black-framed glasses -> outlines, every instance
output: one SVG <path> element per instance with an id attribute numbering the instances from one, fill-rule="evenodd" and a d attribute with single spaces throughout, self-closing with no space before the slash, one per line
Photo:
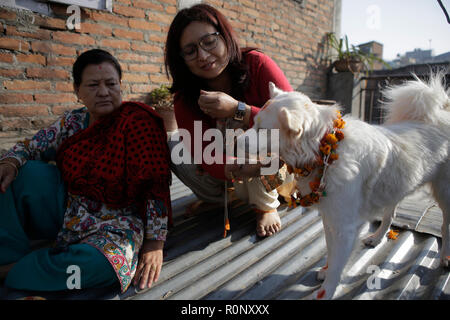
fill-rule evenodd
<path id="1" fill-rule="evenodd" d="M 198 44 L 190 44 L 182 48 L 180 55 L 187 61 L 193 60 L 197 58 L 198 54 L 198 48 L 199 46 L 204 50 L 209 52 L 217 47 L 217 45 L 219 38 L 220 33 L 218 32 L 212 32 L 214 33 L 207 34 L 201 37 L 197 43 Z"/>

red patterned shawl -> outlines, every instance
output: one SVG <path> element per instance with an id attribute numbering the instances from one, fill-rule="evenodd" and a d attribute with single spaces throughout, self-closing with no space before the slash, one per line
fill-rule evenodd
<path id="1" fill-rule="evenodd" d="M 162 200 L 166 207 L 170 226 L 172 222 L 172 214 L 169 188 L 171 183 L 170 160 L 170 154 L 167 144 L 167 137 L 162 119 L 153 109 L 144 104 L 136 102 L 123 102 L 121 106 L 107 117 L 97 121 L 88 128 L 77 133 L 64 141 L 57 152 L 57 164 L 68 187 L 68 191 L 73 194 L 85 196 L 93 200 L 99 201 L 113 208 L 123 208 L 132 205 L 136 205 L 140 215 L 146 225 L 146 205 L 148 199 Z"/>

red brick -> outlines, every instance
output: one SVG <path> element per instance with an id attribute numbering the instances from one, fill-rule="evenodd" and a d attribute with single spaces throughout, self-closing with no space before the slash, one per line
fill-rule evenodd
<path id="1" fill-rule="evenodd" d="M 27 63 L 38 64 L 45 65 L 46 61 L 46 59 L 43 55 L 37 54 L 17 54 L 16 57 L 18 62 Z"/>
<path id="2" fill-rule="evenodd" d="M 100 12 L 96 11 L 92 11 L 92 20 L 95 21 L 101 21 L 109 23 L 107 24 L 111 24 L 120 25 L 126 27 L 128 24 L 128 18 L 119 17 L 109 13 Z"/>
<path id="3" fill-rule="evenodd" d="M 151 33 L 149 34 L 148 35 L 148 39 L 149 41 L 160 42 L 162 45 L 163 46 L 165 45 L 167 34 L 159 35 L 161 34 Z"/>
<path id="4" fill-rule="evenodd" d="M 91 37 L 86 35 L 82 35 L 72 32 L 54 32 L 52 36 L 54 41 L 66 43 L 70 44 L 87 45 L 93 45 L 95 44 L 95 40 Z"/>
<path id="5" fill-rule="evenodd" d="M 0 48 L 12 50 L 21 51 L 27 52 L 29 50 L 29 46 L 28 42 L 16 39 L 6 38 L 0 38 Z"/>
<path id="6" fill-rule="evenodd" d="M 157 23 L 145 21 L 146 20 L 133 19 L 129 19 L 128 24 L 130 28 L 134 29 L 138 29 L 156 31 L 161 31 L 161 28 Z"/>
<path id="7" fill-rule="evenodd" d="M 105 36 L 111 36 L 112 34 L 112 28 L 108 26 L 101 25 L 97 23 L 82 22 L 80 27 L 81 31 L 81 32 L 91 34 Z"/>
<path id="8" fill-rule="evenodd" d="M 56 91 L 65 92 L 72 92 L 74 91 L 73 84 L 72 82 L 58 82 L 56 83 L 55 84 L 55 89 Z"/>
<path id="9" fill-rule="evenodd" d="M 4 53 L 0 52 L 0 62 L 11 63 L 15 62 L 14 61 L 14 55 L 10 53 Z"/>
<path id="10" fill-rule="evenodd" d="M 163 11 L 164 7 L 160 4 L 158 3 L 154 3 L 147 0 L 134 0 L 133 5 L 134 7 L 147 9 L 151 9 L 157 11 Z"/>
<path id="11" fill-rule="evenodd" d="M 153 11 L 149 11 L 147 14 L 150 21 L 155 22 L 160 22 L 164 23 L 168 25 L 172 22 L 174 16 L 163 13 L 161 13 Z"/>
<path id="12" fill-rule="evenodd" d="M 113 7 L 113 12 L 121 15 L 129 17 L 144 18 L 145 16 L 145 12 L 141 9 L 130 7 L 129 7 L 116 4 Z"/>
<path id="13" fill-rule="evenodd" d="M 52 53 L 58 55 L 72 56 L 72 57 L 76 55 L 76 51 L 75 48 L 69 47 L 59 44 L 53 44 L 49 42 L 43 41 L 33 41 L 31 44 L 32 51 L 36 52 L 47 53 Z"/>
<path id="14" fill-rule="evenodd" d="M 164 74 L 150 74 L 150 79 L 152 84 L 157 83 L 167 83 L 168 81 L 168 79 L 166 75 Z"/>
<path id="15" fill-rule="evenodd" d="M 152 89 L 151 85 L 143 84 L 133 84 L 131 87 L 131 92 L 134 93 L 149 93 Z"/>
<path id="16" fill-rule="evenodd" d="M 131 64 L 129 65 L 129 69 L 130 71 L 139 72 L 161 72 L 161 67 L 160 65 L 146 64 Z"/>
<path id="17" fill-rule="evenodd" d="M 31 123 L 31 121 L 26 118 L 5 118 L 7 119 L 3 119 L 0 123 L 0 130 L 6 131 L 7 130 L 16 131 L 22 129 L 29 129 L 33 127 Z"/>
<path id="18" fill-rule="evenodd" d="M 50 55 L 47 58 L 47 65 L 50 66 L 65 66 L 72 67 L 73 63 L 75 62 L 75 58 L 65 57 Z"/>
<path id="19" fill-rule="evenodd" d="M 133 42 L 132 45 L 132 50 L 150 52 L 163 52 L 163 48 L 158 46 L 142 43 Z"/>
<path id="20" fill-rule="evenodd" d="M 81 107 L 81 105 L 73 105 L 69 106 L 53 106 L 51 109 L 53 115 L 57 115 L 58 116 L 62 115 L 65 111 L 70 111 L 77 108 Z"/>
<path id="21" fill-rule="evenodd" d="M 165 9 L 166 12 L 170 14 L 175 15 L 177 12 L 177 7 L 175 6 L 167 6 Z"/>
<path id="22" fill-rule="evenodd" d="M 35 101 L 39 103 L 67 103 L 76 102 L 77 100 L 76 96 L 74 94 L 64 93 L 60 93 L 54 94 L 56 93 L 52 93 L 50 94 L 35 94 Z"/>
<path id="23" fill-rule="evenodd" d="M 116 55 L 117 59 L 119 59 L 119 61 L 125 61 L 142 62 L 146 62 L 148 59 L 149 58 L 145 55 L 141 55 L 133 53 L 127 52 L 123 52 L 125 53 L 120 53 Z"/>
<path id="24" fill-rule="evenodd" d="M 23 73 L 25 71 L 22 69 L 17 68 L 11 69 L 0 68 L 0 76 L 5 77 L 13 78 L 17 77 Z"/>
<path id="25" fill-rule="evenodd" d="M 23 80 L 12 80 L 10 81 L 4 81 L 3 85 L 5 86 L 7 90 L 50 90 L 52 84 L 48 81 Z"/>
<path id="26" fill-rule="evenodd" d="M 32 102 L 33 100 L 33 95 L 31 94 L 11 93 L 3 93 L 1 94 L 0 95 L 0 103 L 11 104 L 17 104 L 21 103 Z"/>
<path id="27" fill-rule="evenodd" d="M 15 20 L 16 18 L 16 13 L 5 8 L 0 8 L 0 19 L 9 20 Z"/>
<path id="28" fill-rule="evenodd" d="M 65 70 L 46 68 L 27 68 L 27 76 L 33 78 L 57 79 L 66 79 L 70 78 L 70 74 L 69 72 Z"/>
<path id="29" fill-rule="evenodd" d="M 12 36 L 25 38 L 29 38 L 43 40 L 49 40 L 51 37 L 51 31 L 43 29 L 31 28 L 22 29 L 24 28 L 18 28 L 14 26 L 8 26 L 6 29 L 6 33 L 8 36 Z"/>
<path id="30" fill-rule="evenodd" d="M 148 83 L 149 81 L 149 76 L 145 74 L 143 75 L 132 73 L 124 73 L 123 77 L 123 81 L 127 82 L 136 83 Z"/>
<path id="31" fill-rule="evenodd" d="M 64 19 L 55 18 L 47 17 L 43 17 L 38 15 L 34 15 L 35 19 L 34 24 L 46 29 L 57 30 L 67 30 L 66 24 L 66 20 Z"/>
<path id="32" fill-rule="evenodd" d="M 113 33 L 115 34 L 113 35 L 119 38 L 122 38 L 138 40 L 142 40 L 144 39 L 143 32 L 125 30 L 123 29 L 114 29 Z"/>
<path id="33" fill-rule="evenodd" d="M 44 105 L 40 105 L 38 106 L 1 106 L 0 109 L 0 114 L 1 114 L 6 117 L 23 117 L 42 116 L 46 116 L 49 114 L 48 111 L 48 107 Z"/>
<path id="34" fill-rule="evenodd" d="M 122 40 L 108 39 L 104 39 L 100 41 L 100 47 L 108 47 L 112 48 L 129 50 L 130 48 L 130 44 L 128 41 Z"/>

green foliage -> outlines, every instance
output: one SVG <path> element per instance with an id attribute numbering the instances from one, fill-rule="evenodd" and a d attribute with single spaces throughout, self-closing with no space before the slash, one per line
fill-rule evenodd
<path id="1" fill-rule="evenodd" d="M 367 70 L 373 71 L 373 66 L 375 62 L 380 62 L 388 68 L 392 68 L 383 60 L 370 53 L 363 52 L 358 46 L 353 45 L 349 46 L 348 38 L 346 34 L 343 38 L 337 39 L 335 33 L 328 33 L 327 36 L 329 45 L 336 51 L 334 54 L 330 55 L 330 57 L 333 61 L 333 65 L 337 61 L 341 60 L 351 62 L 362 62 L 366 69 Z"/>
<path id="2" fill-rule="evenodd" d="M 162 85 L 152 90 L 147 96 L 146 103 L 153 107 L 157 109 L 160 108 L 164 108 L 168 109 L 172 108 L 173 100 L 173 94 L 169 91 L 170 87 L 167 85 Z"/>

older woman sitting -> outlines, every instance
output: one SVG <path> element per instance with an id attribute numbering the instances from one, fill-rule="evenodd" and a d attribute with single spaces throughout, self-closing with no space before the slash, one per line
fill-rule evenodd
<path id="1" fill-rule="evenodd" d="M 171 178 L 169 167 L 170 158 L 162 119 L 148 106 L 134 102 L 122 102 L 121 87 L 121 67 L 115 58 L 106 51 L 95 49 L 80 54 L 73 67 L 74 88 L 76 94 L 86 107 L 66 113 L 49 128 L 41 130 L 30 140 L 18 143 L 0 159 L 0 265 L 12 265 L 5 281 L 7 287 L 24 290 L 53 291 L 68 289 L 68 279 L 78 266 L 81 288 L 110 286 L 118 281 L 122 291 L 126 290 L 134 279 L 134 284 L 144 288 L 156 281 L 161 269 L 163 257 L 162 250 L 171 218 L 170 195 L 169 189 Z M 56 239 L 55 246 L 31 252 L 29 239 Z M 57 167 L 45 162 L 56 161 Z"/>

